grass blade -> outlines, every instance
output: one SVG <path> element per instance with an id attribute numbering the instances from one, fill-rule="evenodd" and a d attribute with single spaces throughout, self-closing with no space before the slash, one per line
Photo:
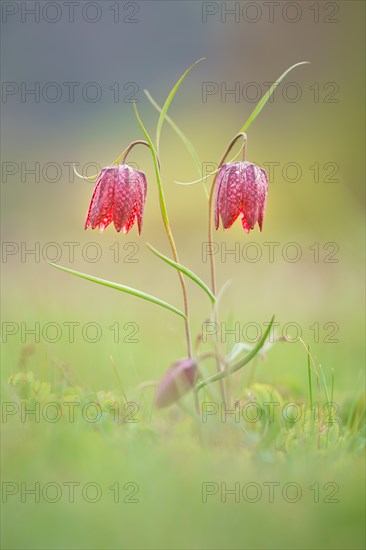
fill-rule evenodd
<path id="1" fill-rule="evenodd" d="M 320 371 L 323 384 L 323 386 L 327 402 L 328 404 L 329 402 L 329 396 L 327 387 L 327 383 L 325 377 L 322 366 L 323 365 L 319 364 L 319 369 Z"/>
<path id="2" fill-rule="evenodd" d="M 330 417 L 331 412 L 331 408 L 333 404 L 334 386 L 334 370 L 332 367 L 331 391 L 331 394 L 330 401 L 328 409 L 328 413 Z M 327 427 L 326 444 L 326 448 L 328 448 L 329 432 L 330 428 L 329 424 Z M 330 423 L 335 422 L 337 421 L 330 421 Z"/>
<path id="3" fill-rule="evenodd" d="M 262 337 L 258 342 L 251 352 L 241 359 L 229 367 L 229 369 L 219 372 L 205 380 L 202 381 L 197 384 L 196 389 L 198 390 L 202 389 L 206 385 L 212 383 L 224 378 L 228 375 L 230 375 L 237 371 L 251 361 L 257 354 L 261 350 L 270 331 L 274 321 L 274 315 L 269 324 Z"/>
<path id="4" fill-rule="evenodd" d="M 261 111 L 275 90 L 276 88 L 289 72 L 301 65 L 307 64 L 311 63 L 306 61 L 304 62 L 300 62 L 293 65 L 286 70 L 275 82 L 268 90 L 263 96 L 256 106 L 251 114 L 243 126 L 240 130 L 240 132 L 245 132 Z"/>
<path id="5" fill-rule="evenodd" d="M 205 58 L 201 58 L 190 66 L 184 73 L 177 82 L 171 91 L 166 100 L 161 111 L 158 121 L 157 125 L 156 136 L 156 149 L 159 153 L 159 148 L 160 136 L 162 127 L 166 114 L 171 102 L 183 81 L 188 74 L 198 63 Z"/>
<path id="6" fill-rule="evenodd" d="M 310 355 L 310 349 L 308 345 L 307 352 L 307 357 L 308 377 L 309 390 L 310 402 L 310 408 L 312 411 L 313 407 L 313 403 L 312 384 L 311 372 Z"/>
<path id="7" fill-rule="evenodd" d="M 50 265 L 65 272 L 90 281 L 104 286 L 118 290 L 143 299 L 156 304 L 175 313 L 181 317 L 185 319 L 184 313 L 175 307 L 153 296 L 143 292 L 127 286 L 102 279 L 67 268 L 50 262 Z"/>
<path id="8" fill-rule="evenodd" d="M 189 269 L 162 254 L 153 247 L 150 244 L 146 243 L 148 248 L 157 256 L 167 263 L 172 266 L 192 280 L 200 287 L 204 290 L 204 291 L 209 297 L 212 303 L 216 303 L 216 299 L 214 295 L 205 283 L 193 272 Z"/>

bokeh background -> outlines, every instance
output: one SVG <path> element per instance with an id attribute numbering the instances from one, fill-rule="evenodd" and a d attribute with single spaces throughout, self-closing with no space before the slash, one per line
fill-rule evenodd
<path id="1" fill-rule="evenodd" d="M 92 391 L 119 391 L 111 355 L 128 396 L 137 400 L 136 386 L 159 379 L 172 362 L 186 353 L 182 322 L 168 311 L 54 270 L 46 262 L 56 256 L 57 263 L 144 290 L 181 307 L 181 295 L 176 273 L 145 249 L 146 241 L 168 255 L 169 250 L 160 215 L 152 162 L 147 150 L 136 148 L 129 158 L 147 174 L 148 192 L 142 236 L 138 238 L 135 227 L 126 237 L 110 227 L 103 233 L 82 230 L 94 183 L 78 179 L 71 171 L 72 162 L 87 175 L 112 162 L 132 140 L 142 137 L 129 99 L 135 99 L 146 127 L 154 134 L 158 115 L 143 93 L 147 88 L 160 106 L 182 72 L 198 58 L 206 58 L 188 76 L 168 112 L 193 143 L 203 163 L 217 163 L 224 149 L 254 108 L 256 94 L 295 62 L 310 61 L 289 75 L 248 131 L 248 158 L 260 164 L 277 163 L 271 181 L 263 232 L 244 233 L 238 221 L 229 232 L 216 232 L 219 287 L 231 280 L 220 305 L 220 314 L 227 327 L 257 323 L 262 327 L 275 313 L 280 334 L 288 323 L 295 323 L 329 380 L 334 369 L 334 400 L 341 405 L 358 395 L 363 388 L 364 278 L 364 3 L 356 1 L 278 3 L 271 21 L 268 3 L 174 1 L 82 2 L 76 4 L 73 22 L 64 3 L 2 2 L 2 287 L 2 324 L 6 331 L 12 322 L 17 334 L 3 334 L 2 382 L 8 400 L 7 378 L 17 372 L 25 346 L 30 346 L 29 369 L 51 382 L 61 369 L 67 369 L 75 383 Z M 299 452 L 295 462 L 280 461 L 272 466 L 249 458 L 245 449 L 200 449 L 195 441 L 181 435 L 182 425 L 168 430 L 171 412 L 156 413 L 163 427 L 156 444 L 132 432 L 122 443 L 121 435 L 54 425 L 39 427 L 17 422 L 5 425 L 3 479 L 22 481 L 93 480 L 102 484 L 135 479 L 141 484 L 141 503 L 133 506 L 98 503 L 20 505 L 15 500 L 3 506 L 4 548 L 270 548 L 361 548 L 363 544 L 362 513 L 362 463 L 322 463 L 321 457 L 305 460 Z M 191 182 L 199 177 L 192 160 L 167 123 L 162 132 L 161 161 L 168 211 L 182 262 L 208 281 L 210 267 L 201 254 L 207 240 L 207 201 L 201 184 L 180 187 L 174 181 Z M 295 480 L 310 484 L 318 480 L 338 482 L 343 490 L 340 505 L 309 504 L 270 504 L 201 504 L 201 481 L 208 478 L 216 481 Z M 307 392 L 306 352 L 300 342 L 277 345 L 256 369 L 256 380 L 278 388 L 290 386 L 299 397 Z M 197 335 L 210 312 L 206 296 L 188 282 L 193 333 Z M 23 331 L 37 324 L 58 323 L 62 335 L 52 344 L 53 333 L 37 342 Z M 80 330 L 88 323 L 98 323 L 102 334 L 96 343 L 88 342 Z M 294 263 L 283 258 L 288 243 L 295 243 L 302 256 Z M 137 343 L 126 342 L 130 322 L 138 326 Z M 255 251 L 244 247 L 251 242 L 263 254 L 257 262 L 247 260 Z M 78 322 L 72 343 L 65 323 Z M 69 82 L 76 83 L 74 102 L 68 99 Z M 272 263 L 265 243 L 277 243 Z M 70 261 L 67 243 L 76 243 L 74 261 Z M 39 4 L 40 20 L 25 11 Z M 212 83 L 214 94 L 203 97 L 206 83 Z M 39 98 L 24 92 L 39 85 Z M 223 254 L 237 246 L 241 257 Z M 117 323 L 120 331 L 118 343 L 111 327 Z M 236 17 L 224 11 L 241 7 Z M 239 97 L 224 92 L 238 87 Z M 34 255 L 20 253 L 26 249 L 40 250 Z M 145 399 L 150 403 L 153 393 L 146 389 Z M 227 337 L 227 347 L 234 343 L 233 337 Z M 51 100 L 61 88 L 61 97 Z M 93 101 L 95 89 L 101 96 Z"/>

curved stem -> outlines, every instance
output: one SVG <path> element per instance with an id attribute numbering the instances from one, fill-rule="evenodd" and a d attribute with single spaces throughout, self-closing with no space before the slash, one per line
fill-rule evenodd
<path id="1" fill-rule="evenodd" d="M 150 148 L 149 143 L 143 140 L 136 140 L 132 142 L 131 143 L 112 164 L 113 165 L 119 164 L 119 163 L 122 159 L 122 164 L 124 164 L 126 160 L 127 156 L 134 146 L 140 144 L 147 146 Z M 97 178 L 99 174 L 95 174 L 92 176 L 82 176 L 84 175 L 78 173 L 76 169 L 74 163 L 73 169 L 74 173 L 79 177 L 82 179 L 87 180 L 92 180 Z"/>
<path id="2" fill-rule="evenodd" d="M 147 141 L 143 140 L 136 140 L 132 142 L 131 143 L 128 147 L 113 164 L 117 164 L 121 159 L 122 164 L 124 164 L 128 155 L 133 148 L 135 146 L 140 144 L 146 146 L 151 150 L 150 144 Z M 158 155 L 157 157 L 157 161 L 159 169 L 160 171 L 160 161 Z"/>
<path id="3" fill-rule="evenodd" d="M 226 158 L 237 141 L 241 138 L 244 140 L 243 155 L 243 160 L 244 162 L 246 157 L 247 135 L 243 132 L 239 132 L 231 141 L 225 151 L 221 159 L 216 173 L 211 186 L 209 198 L 208 215 L 208 240 L 210 255 L 211 288 L 213 294 L 216 296 L 216 282 L 215 261 L 213 253 L 213 200 L 217 177 L 221 167 L 225 161 Z M 215 340 L 217 371 L 221 373 L 221 364 L 218 353 L 218 334 L 216 330 Z M 225 404 L 225 392 L 222 379 L 220 379 L 220 390 L 223 401 Z M 215 303 L 214 310 L 214 321 L 217 327 L 218 321 L 217 306 Z"/>
<path id="4" fill-rule="evenodd" d="M 150 148 L 150 147 L 147 141 L 143 140 L 136 140 L 132 142 L 131 142 L 127 149 L 118 158 L 114 163 L 115 164 L 119 163 L 120 159 L 122 164 L 125 164 L 126 159 L 128 155 L 133 148 L 134 147 L 139 144 L 144 145 Z"/>

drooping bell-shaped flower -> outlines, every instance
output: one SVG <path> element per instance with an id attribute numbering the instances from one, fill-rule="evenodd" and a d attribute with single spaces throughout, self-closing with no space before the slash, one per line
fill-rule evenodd
<path id="1" fill-rule="evenodd" d="M 117 231 L 127 233 L 132 227 L 137 219 L 138 231 L 140 235 L 142 224 L 147 188 L 146 178 L 144 173 L 127 165 L 123 164 L 103 168 L 98 177 L 89 208 L 85 224 L 85 230 L 90 226 L 93 229 L 97 227 L 102 231 L 113 221 Z"/>
<path id="2" fill-rule="evenodd" d="M 155 400 L 155 405 L 159 408 L 163 408 L 168 406 L 180 399 L 187 392 L 194 387 L 197 375 L 197 365 L 194 360 L 187 358 L 176 361 L 165 374 L 158 387 Z"/>
<path id="3" fill-rule="evenodd" d="M 253 228 L 257 222 L 261 231 L 263 222 L 268 190 L 268 178 L 265 170 L 249 162 L 235 162 L 222 165 L 217 178 L 215 204 L 215 225 L 217 230 L 219 226 L 219 216 L 221 218 L 224 229 L 230 228 L 240 214 L 243 227 L 247 233 Z"/>

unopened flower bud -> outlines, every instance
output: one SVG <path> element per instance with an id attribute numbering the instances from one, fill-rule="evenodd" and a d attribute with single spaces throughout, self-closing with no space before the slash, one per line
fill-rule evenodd
<path id="1" fill-rule="evenodd" d="M 155 405 L 159 408 L 163 408 L 168 406 L 180 399 L 187 392 L 194 387 L 197 375 L 197 365 L 195 361 L 188 358 L 178 360 L 172 365 L 161 380 L 157 390 Z"/>

